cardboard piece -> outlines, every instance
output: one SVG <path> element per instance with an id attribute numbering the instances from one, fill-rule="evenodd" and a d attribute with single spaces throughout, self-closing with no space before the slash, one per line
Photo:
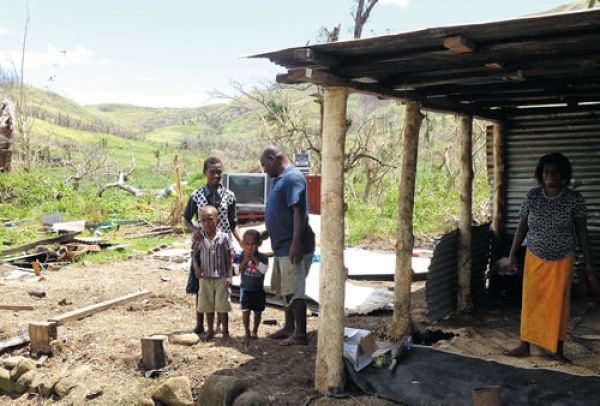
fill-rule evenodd
<path id="1" fill-rule="evenodd" d="M 356 371 L 360 371 L 372 363 L 373 355 L 378 349 L 377 343 L 369 330 L 350 328 L 345 327 L 344 330 L 344 337 L 343 356 L 351 361 Z"/>

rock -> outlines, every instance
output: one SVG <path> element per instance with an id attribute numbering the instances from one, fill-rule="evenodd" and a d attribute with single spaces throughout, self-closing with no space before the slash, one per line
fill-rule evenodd
<path id="1" fill-rule="evenodd" d="M 29 393 L 40 394 L 45 398 L 49 397 L 52 393 L 52 389 L 58 380 L 58 377 L 53 377 L 36 374 L 29 386 Z"/>
<path id="2" fill-rule="evenodd" d="M 11 370 L 22 360 L 26 358 L 22 356 L 14 356 L 1 360 L 0 361 L 0 365 L 1 365 L 6 369 Z"/>
<path id="3" fill-rule="evenodd" d="M 79 384 L 70 390 L 65 400 L 68 405 L 81 405 L 85 404 L 86 399 L 89 392 L 89 389 L 84 384 Z"/>
<path id="4" fill-rule="evenodd" d="M 67 395 L 74 388 L 78 386 L 83 377 L 88 374 L 91 370 L 89 366 L 83 365 L 74 368 L 65 375 L 58 380 L 53 389 L 57 396 L 61 398 Z"/>
<path id="5" fill-rule="evenodd" d="M 139 399 L 138 398 L 137 406 L 155 406 L 155 402 L 150 398 L 143 397 Z"/>
<path id="6" fill-rule="evenodd" d="M 267 398 L 263 395 L 257 392 L 253 391 L 246 391 L 237 397 L 233 403 L 233 406 L 267 406 L 269 402 Z"/>
<path id="7" fill-rule="evenodd" d="M 169 336 L 169 343 L 172 344 L 178 345 L 191 346 L 196 344 L 200 341 L 198 335 L 191 333 L 187 334 L 176 334 Z"/>
<path id="8" fill-rule="evenodd" d="M 19 377 L 29 371 L 37 369 L 35 363 L 32 359 L 27 358 L 23 358 L 23 359 L 19 361 L 11 371 L 10 374 L 11 379 L 14 381 L 18 380 Z"/>
<path id="9" fill-rule="evenodd" d="M 36 375 L 36 370 L 30 370 L 19 377 L 15 383 L 14 388 L 14 392 L 18 394 L 22 394 L 28 391 L 28 390 Z"/>
<path id="10" fill-rule="evenodd" d="M 59 378 L 58 376 L 46 376 L 42 378 L 42 383 L 38 387 L 40 392 L 43 397 L 50 397 L 57 382 L 58 382 Z M 33 387 L 33 382 L 32 385 Z"/>
<path id="11" fill-rule="evenodd" d="M 211 375 L 213 376 L 208 377 L 200 393 L 196 406 L 206 406 L 221 405 L 232 406 L 235 399 L 247 389 L 247 384 L 241 380 L 235 377 L 229 376 Z"/>
<path id="12" fill-rule="evenodd" d="M 2 368 L 0 368 L 0 393 L 6 393 L 8 394 L 13 393 L 14 387 L 14 383 L 10 378 L 10 373 L 9 371 Z"/>
<path id="13" fill-rule="evenodd" d="M 184 376 L 178 377 L 170 378 L 158 387 L 158 388 L 152 396 L 154 400 L 162 402 L 168 406 L 189 406 L 193 405 L 193 401 L 191 389 L 191 384 L 188 377 Z"/>

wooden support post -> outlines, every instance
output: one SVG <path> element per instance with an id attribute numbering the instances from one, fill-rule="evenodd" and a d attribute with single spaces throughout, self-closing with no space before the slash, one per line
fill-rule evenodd
<path id="1" fill-rule="evenodd" d="M 503 125 L 497 122 L 493 127 L 493 187 L 493 204 L 492 227 L 494 246 L 494 258 L 500 257 L 502 253 L 500 253 L 502 241 L 504 237 L 503 228 L 503 209 L 504 187 L 504 161 L 503 146 L 504 142 Z"/>
<path id="2" fill-rule="evenodd" d="M 414 242 L 413 227 L 413 219 L 414 197 L 420 126 L 424 117 L 420 111 L 421 105 L 412 101 L 407 103 L 405 114 L 404 133 L 402 143 L 401 173 L 399 189 L 398 210 L 398 219 L 396 231 L 396 264 L 394 280 L 395 300 L 393 318 L 390 334 L 395 337 L 400 337 L 409 333 L 412 328 L 410 313 L 410 297 L 412 278 L 412 254 Z"/>
<path id="3" fill-rule="evenodd" d="M 175 155 L 174 160 L 174 164 L 176 180 L 175 184 L 176 186 L 176 208 L 174 218 L 174 224 L 176 225 L 181 223 L 182 219 L 181 220 L 182 215 L 183 203 L 182 197 L 181 182 L 180 168 L 179 159 L 178 155 Z"/>
<path id="4" fill-rule="evenodd" d="M 142 362 L 145 371 L 159 369 L 166 366 L 166 349 L 165 347 L 167 336 L 161 335 L 154 336 L 146 337 L 141 339 L 142 351 Z"/>
<path id="5" fill-rule="evenodd" d="M 460 191 L 459 243 L 458 250 L 458 291 L 457 306 L 459 311 L 463 311 L 468 309 L 472 306 L 471 293 L 471 236 L 472 214 L 472 191 L 473 175 L 472 152 L 472 116 L 462 116 L 460 120 L 461 124 L 460 142 L 461 150 Z"/>
<path id="6" fill-rule="evenodd" d="M 34 322 L 29 324 L 30 352 L 35 353 L 51 354 L 52 350 L 50 344 L 51 341 L 57 338 L 57 322 Z"/>
<path id="7" fill-rule="evenodd" d="M 343 262 L 344 238 L 344 181 L 343 168 L 345 149 L 347 92 L 344 87 L 325 88 L 324 99 L 324 116 L 322 160 L 321 225 L 320 303 L 319 328 L 315 378 L 316 389 L 322 394 L 339 393 L 344 389 L 343 356 L 344 306 L 346 273 Z"/>

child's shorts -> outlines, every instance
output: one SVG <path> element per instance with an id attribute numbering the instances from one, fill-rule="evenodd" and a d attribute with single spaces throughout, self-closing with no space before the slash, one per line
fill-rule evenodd
<path id="1" fill-rule="evenodd" d="M 249 291 L 241 287 L 240 291 L 241 295 L 240 302 L 240 306 L 242 311 L 254 311 L 261 312 L 265 310 L 266 295 L 264 290 L 253 291 Z"/>
<path id="2" fill-rule="evenodd" d="M 200 313 L 211 313 L 215 312 L 219 313 L 223 313 L 231 311 L 231 307 L 229 301 L 229 293 L 226 284 L 225 278 L 200 278 L 200 285 L 198 305 L 197 311 Z"/>

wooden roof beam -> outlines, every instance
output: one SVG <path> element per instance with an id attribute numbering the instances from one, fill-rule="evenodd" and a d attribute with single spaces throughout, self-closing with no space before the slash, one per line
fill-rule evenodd
<path id="1" fill-rule="evenodd" d="M 459 54 L 470 53 L 474 52 L 476 48 L 475 43 L 469 40 L 465 37 L 461 35 L 458 35 L 445 38 L 443 42 L 443 46 L 449 50 L 453 54 Z"/>
<path id="2" fill-rule="evenodd" d="M 316 85 L 342 87 L 358 92 L 375 96 L 403 100 L 417 101 L 426 109 L 444 113 L 472 115 L 481 118 L 491 120 L 499 120 L 501 117 L 497 112 L 475 109 L 469 106 L 438 99 L 433 101 L 415 92 L 409 91 L 398 91 L 381 86 L 377 84 L 361 83 L 326 72 L 309 68 L 299 68 L 290 70 L 285 74 L 278 74 L 275 80 L 279 83 L 289 84 L 304 83 L 311 83 Z"/>
<path id="3" fill-rule="evenodd" d="M 302 66 L 325 69 L 334 67 L 340 65 L 340 60 L 337 58 L 325 53 L 309 48 L 302 48 L 298 49 L 293 49 L 293 57 L 299 62 L 298 66 Z"/>

